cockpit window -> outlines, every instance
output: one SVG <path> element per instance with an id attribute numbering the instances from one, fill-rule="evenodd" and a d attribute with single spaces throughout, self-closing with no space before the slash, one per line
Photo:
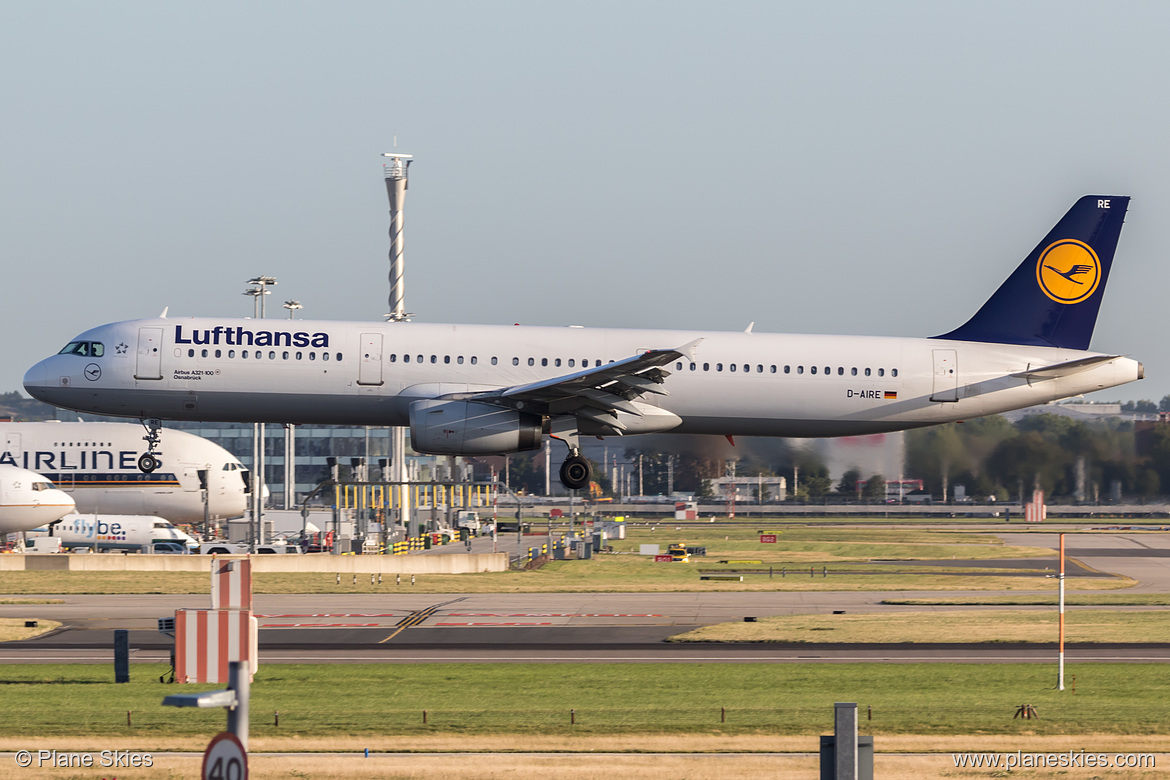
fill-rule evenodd
<path id="1" fill-rule="evenodd" d="M 104 346 L 101 342 L 79 341 L 75 341 L 66 345 L 58 354 L 73 354 L 85 357 L 102 357 L 104 354 Z"/>
<path id="2" fill-rule="evenodd" d="M 51 482 L 43 481 L 35 482 L 31 483 L 32 490 L 37 491 L 41 491 L 50 490 L 54 488 L 54 486 Z"/>

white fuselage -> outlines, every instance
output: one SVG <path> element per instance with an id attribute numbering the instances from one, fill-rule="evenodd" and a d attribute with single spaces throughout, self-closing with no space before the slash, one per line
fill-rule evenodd
<path id="1" fill-rule="evenodd" d="M 51 535 L 60 539 L 65 549 L 84 547 L 95 551 L 108 550 L 137 550 L 158 542 L 179 542 L 191 548 L 198 547 L 198 542 L 163 518 L 154 516 L 87 514 L 72 513 L 66 515 L 50 529 L 40 528 L 26 535 L 30 538 Z"/>
<path id="2" fill-rule="evenodd" d="M 0 465 L 0 542 L 6 534 L 29 530 L 54 521 L 75 509 L 74 499 L 54 486 L 45 476 L 26 469 L 8 465 Z"/>
<path id="3" fill-rule="evenodd" d="M 129 321 L 97 327 L 76 338 L 103 345 L 100 358 L 61 353 L 38 363 L 25 376 L 26 389 L 42 400 L 78 411 L 163 419 L 338 424 L 407 425 L 412 400 L 476 393 L 532 383 L 660 348 L 674 348 L 700 340 L 692 355 L 663 366 L 670 373 L 662 386 L 669 395 L 648 395 L 639 402 L 670 414 L 650 415 L 627 433 L 673 430 L 682 433 L 808 437 L 868 434 L 954 421 L 1020 408 L 1123 384 L 1142 377 L 1141 363 L 1119 356 L 1054 376 L 1015 375 L 1100 354 L 1071 349 L 917 338 L 439 324 L 186 318 Z"/>
<path id="4" fill-rule="evenodd" d="M 142 425 L 124 422 L 41 422 L 0 423 L 0 438 L 3 442 L 0 464 L 16 465 L 41 472 L 75 500 L 78 512 L 123 515 L 155 515 L 177 523 L 196 523 L 204 521 L 203 496 L 198 471 L 207 471 L 208 513 L 213 520 L 243 515 L 247 503 L 245 469 L 234 455 L 210 441 L 182 431 L 168 430 L 162 432 L 159 470 L 144 475 L 137 467 L 137 458 L 145 449 Z"/>

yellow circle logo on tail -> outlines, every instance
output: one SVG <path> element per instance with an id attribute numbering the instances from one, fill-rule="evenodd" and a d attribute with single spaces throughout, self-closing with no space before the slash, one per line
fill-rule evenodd
<path id="1" fill-rule="evenodd" d="M 1073 239 L 1065 239 L 1053 243 L 1042 251 L 1036 269 L 1038 285 L 1051 300 L 1065 304 L 1074 304 L 1087 300 L 1096 290 L 1101 276 L 1101 267 L 1099 259 L 1091 247 L 1084 243 Z"/>

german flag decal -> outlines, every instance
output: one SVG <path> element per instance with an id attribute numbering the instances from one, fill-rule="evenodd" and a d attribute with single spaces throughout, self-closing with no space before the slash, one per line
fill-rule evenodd
<path id="1" fill-rule="evenodd" d="M 884 399 L 897 399 L 897 393 L 893 391 L 884 391 Z"/>

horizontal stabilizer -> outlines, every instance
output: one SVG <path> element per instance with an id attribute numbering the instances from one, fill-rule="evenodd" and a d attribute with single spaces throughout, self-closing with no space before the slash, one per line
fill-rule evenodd
<path id="1" fill-rule="evenodd" d="M 1106 363 L 1123 357 L 1119 355 L 1098 355 L 1090 357 L 1029 369 L 1025 371 L 1012 374 L 1011 376 L 1030 380 L 1037 379 L 1053 379 L 1081 372 L 1102 363 Z"/>

